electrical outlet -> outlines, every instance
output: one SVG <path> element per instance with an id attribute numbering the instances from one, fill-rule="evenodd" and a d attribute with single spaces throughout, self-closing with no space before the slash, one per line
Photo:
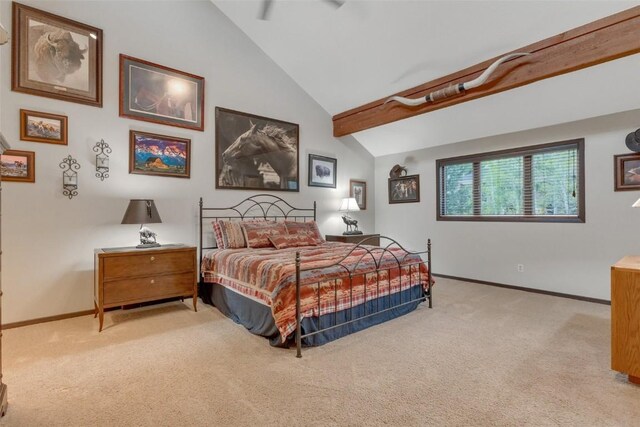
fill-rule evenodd
<path id="1" fill-rule="evenodd" d="M 517 271 L 521 273 L 524 272 L 524 265 L 522 264 L 517 264 Z"/>

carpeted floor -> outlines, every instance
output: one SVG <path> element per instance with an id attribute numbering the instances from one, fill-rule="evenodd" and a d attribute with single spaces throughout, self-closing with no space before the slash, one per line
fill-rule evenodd
<path id="1" fill-rule="evenodd" d="M 610 371 L 610 310 L 607 306 L 444 279 L 437 280 L 433 310 L 424 305 L 411 314 L 318 348 L 306 349 L 303 359 L 296 359 L 294 350 L 272 349 L 266 340 L 252 335 L 209 306 L 199 304 L 200 312 L 194 314 L 186 301 L 106 314 L 104 332 L 97 333 L 97 321 L 88 316 L 4 331 L 3 346 L 4 379 L 9 391 L 9 410 L 0 424 L 16 426 L 61 426 L 302 425 L 306 426 L 435 425 L 640 425 L 640 388 L 626 383 L 626 376 Z"/>

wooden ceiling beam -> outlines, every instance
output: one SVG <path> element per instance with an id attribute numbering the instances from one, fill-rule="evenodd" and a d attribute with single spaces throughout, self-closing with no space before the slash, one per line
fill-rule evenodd
<path id="1" fill-rule="evenodd" d="M 417 107 L 410 107 L 394 102 L 384 105 L 386 97 L 333 116 L 334 137 L 339 137 L 397 121 L 529 84 L 544 79 L 575 71 L 640 52 L 640 5 L 510 52 L 529 52 L 531 55 L 508 61 L 501 65 L 484 85 L 460 95 L 437 102 L 424 104 Z M 498 58 L 505 55 L 501 55 L 470 67 L 393 95 L 414 98 L 424 97 L 431 92 L 455 84 L 470 80 L 476 77 Z M 592 88 L 596 91 L 601 91 L 605 88 Z"/>

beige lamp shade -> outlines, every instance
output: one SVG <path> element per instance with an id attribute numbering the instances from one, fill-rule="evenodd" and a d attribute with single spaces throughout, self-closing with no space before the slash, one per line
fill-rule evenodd
<path id="1" fill-rule="evenodd" d="M 339 211 L 344 212 L 359 211 L 360 209 L 355 198 L 343 198 L 340 206 Z"/>
<path id="2" fill-rule="evenodd" d="M 637 208 L 639 208 L 640 206 L 640 199 L 638 199 L 632 206 L 632 207 Z"/>
<path id="3" fill-rule="evenodd" d="M 157 209 L 153 200 L 149 199 L 134 199 L 130 201 L 121 223 L 122 224 L 145 224 L 160 223 L 162 222 Z"/>

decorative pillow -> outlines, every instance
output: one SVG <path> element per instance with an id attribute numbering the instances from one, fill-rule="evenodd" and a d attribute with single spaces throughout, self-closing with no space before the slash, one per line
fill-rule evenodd
<path id="1" fill-rule="evenodd" d="M 301 235 L 301 234 L 310 236 L 317 240 L 317 244 L 324 242 L 324 240 L 319 230 L 316 222 L 314 221 L 303 222 L 285 221 L 286 228 L 289 234 L 297 235 Z"/>
<path id="2" fill-rule="evenodd" d="M 293 247 L 308 246 L 315 246 L 318 244 L 317 239 L 309 235 L 305 234 L 288 234 L 286 235 L 273 235 L 269 236 L 270 242 L 278 249 L 284 249 Z"/>
<path id="3" fill-rule="evenodd" d="M 272 221 L 262 221 L 258 222 L 246 222 L 242 223 L 242 228 L 244 232 L 244 236 L 248 248 L 255 248 L 274 247 L 269 238 L 274 235 L 287 235 L 287 230 L 284 224 L 285 223 Z"/>
<path id="4" fill-rule="evenodd" d="M 212 223 L 215 237 L 216 241 L 216 246 L 220 249 L 225 249 L 225 245 L 224 242 L 221 228 L 220 221 L 213 221 Z"/>
<path id="5" fill-rule="evenodd" d="M 218 249 L 235 249 L 247 247 L 242 228 L 242 222 L 238 221 L 219 220 L 213 222 L 214 230 L 216 237 Z"/>

